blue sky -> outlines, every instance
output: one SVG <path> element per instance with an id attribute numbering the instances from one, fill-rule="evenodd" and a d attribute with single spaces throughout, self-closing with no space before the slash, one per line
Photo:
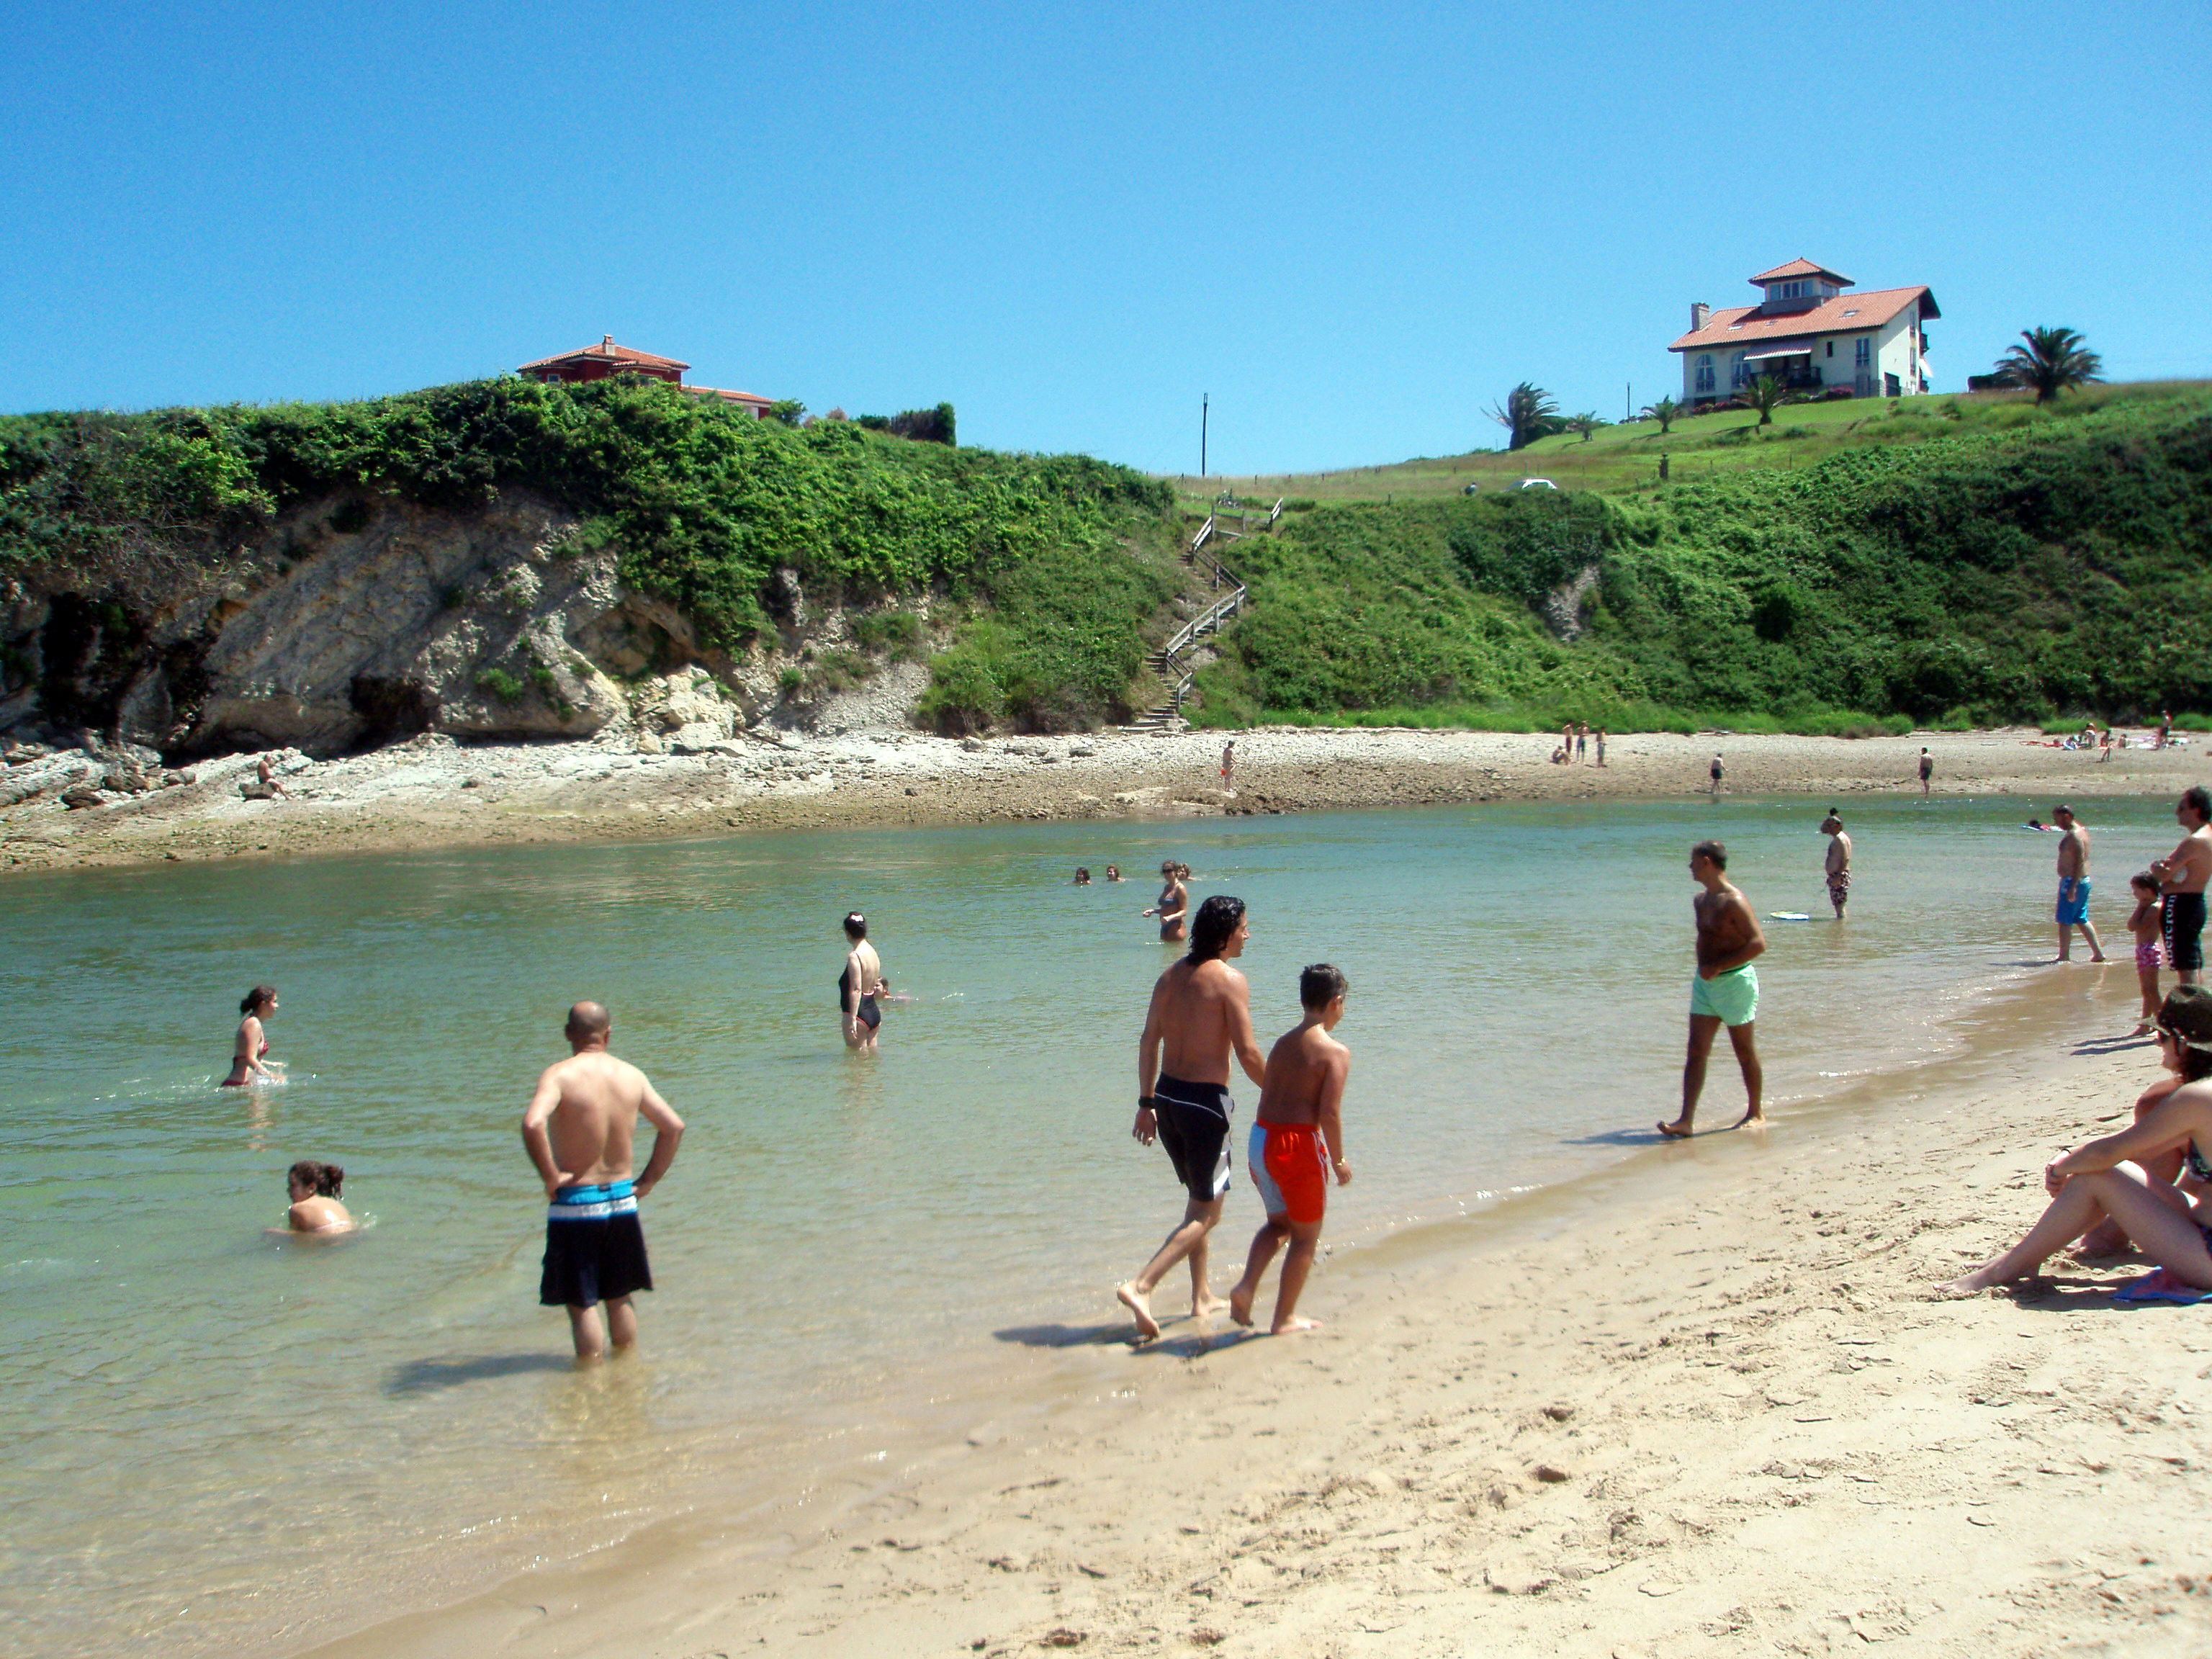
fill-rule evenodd
<path id="1" fill-rule="evenodd" d="M 1938 389 L 1957 390 L 2030 323 L 2081 328 L 2116 379 L 2209 375 L 2212 9 L 2200 4 L 1436 7 L 632 4 L 51 4 L 11 7 L 14 75 L 0 120 L 0 309 L 15 348 L 0 358 L 0 410 L 350 398 L 489 374 L 602 336 L 691 362 L 693 380 L 861 413 L 954 401 L 965 443 L 1091 453 L 1158 471 L 1195 470 L 1200 394 L 1212 394 L 1213 471 L 1291 471 L 1495 446 L 1483 408 L 1522 378 L 1611 418 L 1680 385 L 1667 350 L 1693 301 L 1747 303 L 1749 274 L 1802 253 L 1875 287 L 1929 283 L 1944 313 L 1930 331 Z"/>

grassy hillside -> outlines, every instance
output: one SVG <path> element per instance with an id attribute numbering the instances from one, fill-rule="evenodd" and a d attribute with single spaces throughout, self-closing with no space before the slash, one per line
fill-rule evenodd
<path id="1" fill-rule="evenodd" d="M 1727 470 L 1630 493 L 1523 491 L 1325 505 L 1296 516 L 1276 538 L 1237 544 L 1255 604 L 1201 679 L 1207 720 L 1358 719 L 1545 726 L 1571 716 L 1623 727 L 1714 721 L 1741 728 L 1845 729 L 1881 719 L 1979 723 L 2089 712 L 2119 718 L 2212 704 L 2212 390 L 2191 386 L 2114 393 L 2036 421 L 2017 404 L 1996 406 L 2003 418 L 1951 418 L 1935 399 L 1907 418 L 1926 427 L 1905 442 L 1874 442 L 1865 424 L 1833 432 L 1826 455 L 1802 465 Z M 1595 574 L 1579 635 L 1569 641 L 1539 612 L 1545 598 L 1587 569 Z"/>
<path id="2" fill-rule="evenodd" d="M 430 507 L 465 508 L 514 488 L 542 493 L 583 516 L 586 543 L 617 550 L 623 580 L 684 610 L 710 643 L 737 647 L 771 623 L 765 604 L 778 568 L 795 569 L 817 605 L 936 590 L 967 605 L 975 617 L 931 708 L 946 723 L 1087 724 L 1121 712 L 1146 649 L 1139 634 L 1171 586 L 1170 491 L 1134 471 L 1079 457 L 1012 456 L 886 437 L 842 422 L 799 430 L 647 380 L 566 387 L 503 379 L 355 404 L 0 418 L 0 572 L 39 570 L 126 609 L 155 571 L 219 562 L 268 534 L 286 507 L 346 490 L 387 491 Z"/>

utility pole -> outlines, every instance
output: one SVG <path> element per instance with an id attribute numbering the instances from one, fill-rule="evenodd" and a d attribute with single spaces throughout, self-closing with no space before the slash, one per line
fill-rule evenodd
<path id="1" fill-rule="evenodd" d="M 1210 408 L 1210 393 L 1202 395 L 1201 420 L 1201 480 L 1207 475 L 1207 438 Z"/>
<path id="2" fill-rule="evenodd" d="M 1632 382 L 1626 382 L 1625 387 L 1624 424 L 1630 423 L 1633 419 Z"/>

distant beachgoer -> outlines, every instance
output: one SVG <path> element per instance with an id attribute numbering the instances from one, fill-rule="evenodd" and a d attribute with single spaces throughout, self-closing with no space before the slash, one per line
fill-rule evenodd
<path id="1" fill-rule="evenodd" d="M 1606 765 L 1606 753 L 1607 739 L 1607 732 L 1601 727 L 1595 734 L 1595 745 L 1596 750 L 1595 765 L 1601 768 Z"/>
<path id="2" fill-rule="evenodd" d="M 2039 832 L 2052 830 L 2053 827 L 2043 824 L 2039 819 L 2032 817 L 2021 826 Z"/>
<path id="3" fill-rule="evenodd" d="M 917 999 L 910 995 L 894 992 L 889 980 L 879 978 L 872 988 L 871 994 L 878 1003 L 911 1004 L 916 1002 Z"/>
<path id="4" fill-rule="evenodd" d="M 1709 771 L 1711 794 L 1717 799 L 1723 778 L 1723 768 L 1721 754 L 1716 753 L 1711 761 Z"/>
<path id="5" fill-rule="evenodd" d="M 1115 865 L 1109 864 L 1105 868 L 1105 880 L 1109 883 L 1120 883 L 1125 879 Z"/>
<path id="6" fill-rule="evenodd" d="M 1573 732 L 1572 722 L 1563 725 L 1560 738 L 1560 746 L 1563 760 L 1571 763 L 1573 753 Z"/>
<path id="7" fill-rule="evenodd" d="M 1928 795 L 1934 766 L 1932 756 L 1928 747 L 1924 746 L 1921 750 L 1918 763 L 1918 775 L 1923 796 Z"/>
<path id="8" fill-rule="evenodd" d="M 1091 872 L 1087 867 L 1079 866 L 1075 873 L 1073 884 L 1082 885 L 1092 884 Z"/>
<path id="9" fill-rule="evenodd" d="M 2171 745 L 2172 740 L 2172 717 L 2170 712 L 2162 712 L 2154 745 L 2154 749 L 2162 750 Z"/>
<path id="10" fill-rule="evenodd" d="M 1180 1261 L 1188 1260 L 1194 1318 L 1220 1308 L 1207 1284 L 1207 1237 L 1218 1221 L 1231 1177 L 1230 1138 L 1233 1105 L 1228 1089 L 1231 1054 L 1255 1085 L 1265 1085 L 1265 1064 L 1252 1031 L 1248 981 L 1230 963 L 1241 954 L 1250 935 L 1242 900 L 1214 894 L 1199 908 L 1188 955 L 1167 969 L 1156 982 L 1139 1044 L 1138 1109 L 1131 1133 L 1145 1146 L 1160 1140 L 1188 1196 L 1184 1214 L 1139 1275 L 1117 1288 L 1117 1299 L 1133 1314 L 1140 1340 L 1160 1334 L 1149 1300 L 1159 1280 Z"/>
<path id="11" fill-rule="evenodd" d="M 1850 867 L 1853 847 L 1838 810 L 1832 807 L 1820 829 L 1831 838 L 1826 854 L 1825 870 L 1827 891 L 1837 920 L 1844 919 L 1850 888 Z"/>
<path id="12" fill-rule="evenodd" d="M 2058 939 L 2057 962 L 2070 960 L 2071 929 L 2078 925 L 2092 951 L 2092 963 L 2106 961 L 2097 934 L 2087 915 L 2091 890 L 2089 831 L 2079 823 L 2069 805 L 2062 804 L 2054 808 L 2054 820 L 2062 835 L 2057 860 L 2058 890 L 2055 915 Z"/>
<path id="13" fill-rule="evenodd" d="M 2212 877 L 2212 791 L 2198 785 L 2185 791 L 2176 807 L 2176 817 L 2186 833 L 2182 841 L 2167 858 L 2152 862 L 2148 872 L 2159 879 L 2164 903 L 2164 933 L 2168 966 L 2175 969 L 2183 985 L 2197 985 L 2203 969 L 2202 936 L 2207 916 L 2206 888 Z"/>
<path id="14" fill-rule="evenodd" d="M 867 923 L 863 914 L 854 911 L 843 919 L 842 928 L 849 950 L 837 984 L 843 1032 L 848 1049 L 875 1049 L 881 1016 L 871 988 L 883 977 L 880 958 L 875 948 L 867 939 Z"/>
<path id="15" fill-rule="evenodd" d="M 276 775 L 270 762 L 265 754 L 257 758 L 256 769 L 258 781 L 276 796 L 289 799 L 289 793 Z"/>
<path id="16" fill-rule="evenodd" d="M 266 1060 L 270 1047 L 263 1022 L 278 1010 L 277 993 L 273 986 L 257 985 L 240 1000 L 241 1018 L 237 1029 L 232 1070 L 219 1086 L 237 1087 L 283 1083 L 282 1067 Z"/>
<path id="17" fill-rule="evenodd" d="M 1764 1121 L 1762 1103 L 1763 1073 L 1753 1041 L 1759 988 L 1753 961 L 1766 947 L 1756 915 L 1743 894 L 1726 879 L 1726 849 L 1718 841 L 1705 841 L 1692 848 L 1689 872 L 1705 890 L 1695 901 L 1697 968 L 1692 988 L 1687 1054 L 1683 1076 L 1681 1114 L 1676 1121 L 1656 1125 L 1662 1136 L 1677 1139 L 1690 1136 L 1714 1038 L 1725 1024 L 1746 1086 L 1749 1105 L 1735 1127 Z"/>
<path id="18" fill-rule="evenodd" d="M 352 1230 L 356 1224 L 340 1200 L 344 1172 L 339 1166 L 304 1159 L 292 1165 L 288 1174 L 288 1191 L 290 1201 L 288 1215 L 289 1231 L 313 1234 L 344 1232 Z"/>
<path id="19" fill-rule="evenodd" d="M 1225 744 L 1221 755 L 1220 769 L 1221 787 L 1226 792 L 1233 788 L 1233 774 L 1235 760 L 1235 743 L 1233 739 Z"/>
<path id="20" fill-rule="evenodd" d="M 1589 730 L 1586 722 L 1577 722 L 1576 732 L 1576 758 L 1578 763 L 1587 759 Z"/>
<path id="21" fill-rule="evenodd" d="M 1326 963 L 1306 966 L 1300 977 L 1302 1021 L 1274 1043 L 1266 1063 L 1266 1077 L 1248 1147 L 1248 1170 L 1267 1212 L 1251 1244 L 1244 1273 L 1228 1297 L 1231 1319 L 1249 1328 L 1261 1278 L 1279 1250 L 1287 1244 L 1270 1333 L 1278 1335 L 1315 1328 L 1317 1322 L 1297 1316 L 1297 1303 L 1312 1265 L 1323 1222 L 1329 1176 L 1340 1186 L 1350 1182 L 1353 1171 L 1346 1158 L 1340 1108 L 1350 1066 L 1349 1049 L 1331 1035 L 1343 1016 L 1347 982 L 1340 969 Z"/>
<path id="22" fill-rule="evenodd" d="M 2114 745 L 2115 733 L 2112 728 L 2106 726 L 2100 734 L 2099 744 L 2099 763 L 2108 763 Z"/>
<path id="23" fill-rule="evenodd" d="M 1188 896 L 1184 878 L 1184 867 L 1171 860 L 1162 863 L 1163 890 L 1157 904 L 1140 912 L 1143 916 L 1158 918 L 1160 939 L 1164 942 L 1180 942 L 1185 938 Z"/>
<path id="24" fill-rule="evenodd" d="M 1564 746 L 1554 747 L 1550 757 L 1552 764 L 1565 764 L 1569 763 L 1570 757 L 1568 751 Z"/>
<path id="25" fill-rule="evenodd" d="M 2160 981 L 2164 925 L 2164 908 L 2157 879 L 2147 872 L 2130 878 L 2130 889 L 2137 902 L 2127 924 L 2135 944 L 2135 958 L 2142 1000 L 2141 1020 L 2130 1036 L 2140 1036 L 2150 1034 L 2160 1006 Z"/>
<path id="26" fill-rule="evenodd" d="M 2212 1292 L 2212 1201 L 2204 1195 L 2203 1184 L 2212 1181 L 2212 994 L 2194 985 L 2179 987 L 2165 1000 L 2156 1024 L 2162 1063 L 2183 1081 L 2125 1130 L 2090 1141 L 2046 1165 L 2044 1183 L 2053 1201 L 2020 1243 L 1940 1289 L 1942 1295 L 1966 1296 L 2026 1276 L 2065 1244 L 2092 1233 L 2107 1218 L 2166 1274 L 2164 1285 Z M 2177 1151 L 2185 1158 L 2193 1192 L 2154 1181 L 2144 1166 Z"/>
<path id="27" fill-rule="evenodd" d="M 685 1125 L 640 1069 L 610 1054 L 611 1018 L 603 1006 L 585 1000 L 571 1006 L 562 1030 L 573 1055 L 544 1071 L 521 1121 L 522 1143 L 543 1182 L 550 1203 L 540 1291 L 541 1305 L 567 1308 L 576 1358 L 586 1361 L 635 1345 L 638 1330 L 631 1297 L 653 1287 L 637 1208 L 674 1162 Z M 633 1176 L 635 1131 L 641 1114 L 657 1133 L 644 1172 Z"/>

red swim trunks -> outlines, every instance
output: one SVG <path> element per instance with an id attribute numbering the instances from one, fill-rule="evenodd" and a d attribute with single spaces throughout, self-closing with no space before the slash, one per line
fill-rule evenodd
<path id="1" fill-rule="evenodd" d="M 1298 1225 L 1318 1224 L 1324 1217 L 1330 1161 L 1327 1143 L 1316 1125 L 1284 1125 L 1260 1119 L 1252 1128 L 1249 1154 L 1250 1174 L 1270 1218 L 1282 1217 Z"/>

